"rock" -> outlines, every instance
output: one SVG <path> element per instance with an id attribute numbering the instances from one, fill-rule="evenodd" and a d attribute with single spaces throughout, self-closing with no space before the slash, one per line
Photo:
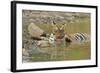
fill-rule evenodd
<path id="1" fill-rule="evenodd" d="M 50 45 L 48 41 L 44 40 L 41 40 L 37 42 L 37 46 L 42 47 L 49 47 Z"/>
<path id="2" fill-rule="evenodd" d="M 29 56 L 29 55 L 28 51 L 24 48 L 22 48 L 22 55 L 25 56 Z"/>
<path id="3" fill-rule="evenodd" d="M 35 38 L 41 39 L 41 36 L 44 35 L 44 31 L 37 26 L 33 23 L 31 23 L 28 27 L 28 31 L 31 36 Z"/>

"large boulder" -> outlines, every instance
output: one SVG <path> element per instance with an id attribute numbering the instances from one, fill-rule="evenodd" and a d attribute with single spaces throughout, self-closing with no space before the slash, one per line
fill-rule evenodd
<path id="1" fill-rule="evenodd" d="M 31 37 L 39 39 L 41 39 L 42 36 L 46 36 L 45 32 L 40 28 L 33 23 L 31 23 L 30 25 L 29 23 L 28 30 L 28 31 L 31 36 Z"/>

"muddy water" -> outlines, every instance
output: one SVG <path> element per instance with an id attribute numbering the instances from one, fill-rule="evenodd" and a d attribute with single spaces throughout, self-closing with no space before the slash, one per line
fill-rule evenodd
<path id="1" fill-rule="evenodd" d="M 65 45 L 57 45 L 55 48 L 54 46 L 42 48 L 37 47 L 33 47 L 29 52 L 31 54 L 27 57 L 24 56 L 23 58 L 23 62 L 38 62 L 53 61 L 57 61 L 72 60 L 77 60 L 90 59 L 91 56 L 90 51 L 91 51 L 90 47 L 90 43 L 88 42 L 81 44 L 71 44 L 67 43 L 66 47 Z"/>

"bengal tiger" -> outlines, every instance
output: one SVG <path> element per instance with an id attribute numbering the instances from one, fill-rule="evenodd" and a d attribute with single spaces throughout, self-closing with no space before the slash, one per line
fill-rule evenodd
<path id="1" fill-rule="evenodd" d="M 62 24 L 61 28 L 60 26 L 59 28 L 56 23 L 55 24 L 54 20 L 52 24 L 53 28 L 52 32 L 55 37 L 55 39 L 56 43 L 63 40 L 64 41 L 68 43 L 78 43 L 90 41 L 90 35 L 89 35 L 85 33 L 77 33 L 77 32 L 73 34 L 69 34 L 65 33 L 65 32 L 64 28 L 66 24 Z M 54 40 L 53 39 L 53 41 L 54 41 Z M 61 41 L 61 43 L 62 43 L 62 42 Z"/>

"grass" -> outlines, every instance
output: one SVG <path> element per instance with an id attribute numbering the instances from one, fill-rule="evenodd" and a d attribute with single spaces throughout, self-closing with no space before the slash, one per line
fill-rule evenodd
<path id="1" fill-rule="evenodd" d="M 90 23 L 90 19 L 88 18 L 84 18 L 82 19 L 78 19 L 77 18 L 78 22 L 70 23 L 64 23 L 66 24 L 64 30 L 65 28 L 65 33 L 69 33 L 70 34 L 78 32 L 90 34 L 90 26 L 91 28 Z M 51 31 L 53 27 L 52 26 L 51 24 L 43 24 L 41 25 L 37 25 L 42 29 L 44 29 L 47 33 L 51 33 L 53 31 Z M 62 25 L 57 25 L 60 26 Z"/>

